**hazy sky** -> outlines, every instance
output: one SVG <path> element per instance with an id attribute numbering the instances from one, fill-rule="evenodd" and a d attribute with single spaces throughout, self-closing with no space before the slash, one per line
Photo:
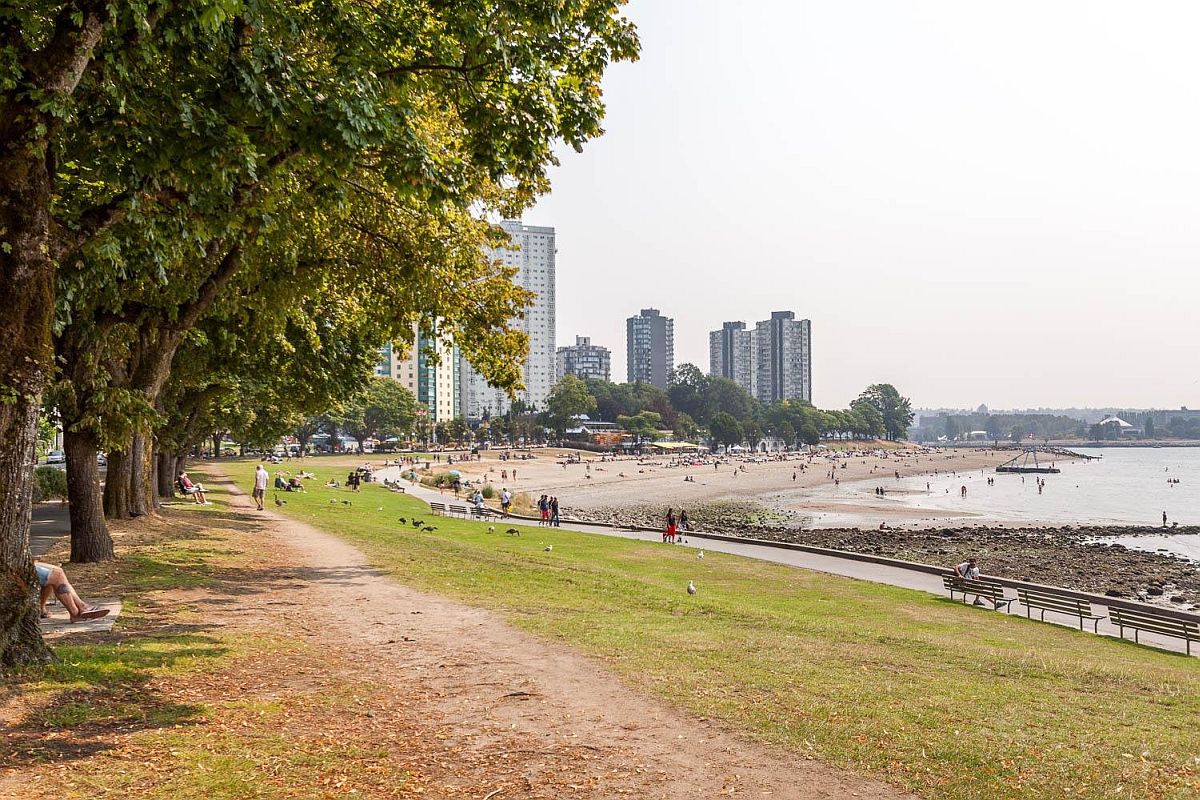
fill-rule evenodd
<path id="1" fill-rule="evenodd" d="M 553 172 L 554 191 L 525 216 L 525 222 L 558 228 L 558 344 L 586 335 L 612 349 L 614 379 L 625 380 L 625 318 L 650 305 L 675 319 L 676 363 L 691 361 L 707 371 L 707 333 L 729 319 L 753 323 L 785 308 L 813 321 L 815 404 L 843 407 L 869 382 L 892 381 L 918 405 L 1017 407 L 1105 405 L 1200 407 L 1200 46 L 1200 3 L 952 2 L 753 0 L 634 0 L 627 9 L 644 42 L 641 61 L 614 67 L 606 81 L 607 134 Z"/>

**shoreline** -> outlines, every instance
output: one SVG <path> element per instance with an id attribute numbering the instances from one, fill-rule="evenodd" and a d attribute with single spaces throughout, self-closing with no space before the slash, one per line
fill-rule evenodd
<path id="1" fill-rule="evenodd" d="M 1200 563 L 1175 554 L 1132 548 L 1115 540 L 1168 535 L 1200 536 L 1200 525 L 1167 529 L 1143 526 L 1105 525 L 1030 526 L 1026 525 L 965 525 L 914 529 L 902 528 L 867 529 L 854 527 L 798 528 L 776 523 L 760 524 L 737 519 L 737 513 L 754 512 L 745 504 L 717 503 L 715 508 L 699 507 L 693 516 L 693 530 L 762 540 L 786 542 L 946 566 L 947 571 L 967 557 L 976 557 L 984 574 L 1143 601 L 1185 611 L 1200 611 Z M 579 520 L 627 526 L 659 527 L 660 520 L 657 508 L 644 507 L 594 512 L 571 511 L 571 516 Z"/>

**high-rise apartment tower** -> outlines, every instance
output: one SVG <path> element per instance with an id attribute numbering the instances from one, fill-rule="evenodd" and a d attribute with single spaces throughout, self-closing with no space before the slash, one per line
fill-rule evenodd
<path id="1" fill-rule="evenodd" d="M 735 382 L 753 396 L 757 395 L 756 344 L 756 330 L 747 330 L 744 321 L 724 322 L 722 329 L 710 332 L 710 375 L 725 377 Z"/>
<path id="2" fill-rule="evenodd" d="M 674 343 L 673 320 L 661 315 L 657 309 L 641 309 L 640 315 L 627 318 L 627 373 L 629 382 L 651 383 L 665 390 L 674 367 Z"/>
<path id="3" fill-rule="evenodd" d="M 529 341 L 529 355 L 523 366 L 524 391 L 518 393 L 518 399 L 542 411 L 547 396 L 556 379 L 555 312 L 556 239 L 555 228 L 525 225 L 518 221 L 505 221 L 500 224 L 519 249 L 499 248 L 487 252 L 490 257 L 518 269 L 513 281 L 535 295 L 523 318 L 510 321 L 511 326 L 528 334 Z M 460 413 L 469 419 L 478 420 L 486 413 L 491 416 L 503 415 L 510 407 L 509 397 L 503 391 L 489 386 L 484 378 L 463 359 L 460 368 Z"/>
<path id="4" fill-rule="evenodd" d="M 812 349 L 810 320 L 796 320 L 793 311 L 772 312 L 771 319 L 757 323 L 755 332 L 757 399 L 765 405 L 787 399 L 799 399 L 812 402 Z"/>
<path id="5" fill-rule="evenodd" d="M 610 381 L 611 354 L 608 348 L 590 344 L 590 337 L 576 336 L 575 344 L 557 348 L 557 370 L 556 379 L 560 380 L 567 375 L 572 375 L 581 379 L 594 378 Z"/>

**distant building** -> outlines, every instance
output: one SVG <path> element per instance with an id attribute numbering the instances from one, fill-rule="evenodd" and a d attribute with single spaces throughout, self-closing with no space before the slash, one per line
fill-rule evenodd
<path id="1" fill-rule="evenodd" d="M 674 343 L 673 320 L 661 315 L 657 309 L 641 309 L 640 315 L 627 318 L 627 373 L 629 382 L 640 382 L 653 384 L 665 390 L 674 367 Z"/>
<path id="2" fill-rule="evenodd" d="M 710 375 L 725 377 L 735 382 L 753 396 L 757 395 L 756 342 L 756 330 L 746 330 L 746 324 L 740 321 L 724 322 L 722 329 L 710 332 Z"/>
<path id="3" fill-rule="evenodd" d="M 557 348 L 557 361 L 556 380 L 560 380 L 567 375 L 572 375 L 581 379 L 594 378 L 606 381 L 610 380 L 611 353 L 608 348 L 590 344 L 590 337 L 576 336 L 575 344 Z"/>
<path id="4" fill-rule="evenodd" d="M 511 327 L 529 334 L 529 355 L 523 366 L 523 382 L 526 388 L 517 397 L 528 405 L 541 409 L 556 379 L 555 319 L 556 315 L 556 236 L 554 227 L 527 226 L 518 221 L 504 221 L 500 225 L 519 249 L 497 248 L 488 252 L 490 257 L 518 270 L 513 282 L 535 294 L 523 318 L 510 320 Z M 509 410 L 511 403 L 506 393 L 493 387 L 465 359 L 460 361 L 460 415 L 472 420 L 480 420 L 485 413 L 491 416 L 503 415 Z"/>
<path id="5" fill-rule="evenodd" d="M 436 423 L 452 419 L 458 414 L 459 372 L 457 366 L 457 348 L 448 340 L 435 336 L 424 335 L 414 326 L 414 344 L 402 355 L 398 345 L 388 344 L 380 349 L 380 361 L 376 366 L 375 375 L 397 381 L 413 394 L 419 405 L 427 409 L 426 419 Z"/>
<path id="6" fill-rule="evenodd" d="M 757 399 L 765 405 L 788 399 L 799 399 L 812 402 L 812 348 L 810 319 L 796 320 L 793 311 L 772 312 L 771 319 L 757 323 L 755 335 Z"/>

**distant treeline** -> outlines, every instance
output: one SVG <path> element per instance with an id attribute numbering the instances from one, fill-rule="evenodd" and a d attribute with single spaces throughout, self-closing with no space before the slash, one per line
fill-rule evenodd
<path id="1" fill-rule="evenodd" d="M 913 438 L 920 442 L 935 441 L 943 437 L 952 440 L 968 437 L 972 432 L 984 431 L 990 440 L 1009 440 L 1018 441 L 1028 438 L 1031 433 L 1035 439 L 1047 439 L 1088 436 L 1088 427 L 1082 420 L 1060 415 L 1022 414 L 992 414 L 975 412 L 966 414 L 943 414 L 935 418 L 922 417 L 922 425 L 913 431 Z"/>

